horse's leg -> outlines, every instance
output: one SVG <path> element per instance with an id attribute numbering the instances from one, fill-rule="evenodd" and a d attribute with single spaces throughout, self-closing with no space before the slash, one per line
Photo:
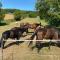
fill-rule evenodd
<path id="1" fill-rule="evenodd" d="M 17 37 L 16 40 L 17 38 L 16 44 L 19 45 L 19 39 L 21 38 Z"/>
<path id="2" fill-rule="evenodd" d="M 34 42 L 32 41 L 30 41 L 28 47 Z"/>
<path id="3" fill-rule="evenodd" d="M 19 45 L 19 40 L 22 34 L 23 33 L 19 32 L 16 37 L 17 41 L 16 42 L 17 45 Z"/>
<path id="4" fill-rule="evenodd" d="M 8 40 L 4 38 L 3 37 L 2 44 L 2 48 L 4 48 L 4 46 L 6 42 L 6 41 L 3 40 Z"/>
<path id="5" fill-rule="evenodd" d="M 49 44 L 48 48 L 50 51 L 51 42 L 52 41 L 48 42 L 48 46 Z"/>
<path id="6" fill-rule="evenodd" d="M 38 50 L 38 54 L 41 49 L 42 47 L 43 49 L 42 44 L 40 40 L 44 40 L 43 39 L 43 31 L 38 31 L 37 35 L 36 36 L 36 40 L 38 40 L 40 41 L 36 41 L 36 46 Z"/>
<path id="7" fill-rule="evenodd" d="M 6 42 L 7 41 L 3 41 L 8 39 L 7 38 L 6 35 L 5 35 L 1 37 L 1 47 L 4 48 L 4 46 Z"/>
<path id="8" fill-rule="evenodd" d="M 28 29 L 27 27 L 26 34 L 28 33 Z"/>
<path id="9" fill-rule="evenodd" d="M 40 41 L 36 41 L 36 45 L 38 52 L 39 54 L 39 52 L 43 47 L 41 42 Z"/>
<path id="10" fill-rule="evenodd" d="M 29 40 L 31 40 L 29 43 L 28 48 L 31 44 L 32 46 L 33 41 L 32 41 L 34 38 L 36 34 L 36 32 L 34 32 L 32 36 L 31 36 Z"/>
<path id="11" fill-rule="evenodd" d="M 5 44 L 6 42 L 6 41 L 3 41 L 2 45 L 3 43 L 3 49 Z"/>

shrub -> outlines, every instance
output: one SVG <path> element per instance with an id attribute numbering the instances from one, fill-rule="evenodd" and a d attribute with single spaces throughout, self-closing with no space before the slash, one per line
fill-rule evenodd
<path id="1" fill-rule="evenodd" d="M 60 24 L 60 19 L 59 15 L 54 14 L 50 14 L 50 17 L 48 23 L 49 21 L 49 25 L 55 26 L 59 26 Z"/>
<path id="2" fill-rule="evenodd" d="M 18 10 L 14 12 L 14 17 L 16 21 L 20 21 L 21 19 L 21 12 Z"/>

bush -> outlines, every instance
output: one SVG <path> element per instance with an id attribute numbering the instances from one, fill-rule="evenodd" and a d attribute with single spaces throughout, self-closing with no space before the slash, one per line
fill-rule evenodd
<path id="1" fill-rule="evenodd" d="M 60 25 L 60 19 L 59 15 L 54 14 L 50 14 L 50 17 L 48 21 L 49 23 L 49 25 L 56 26 L 56 27 Z"/>
<path id="2" fill-rule="evenodd" d="M 37 14 L 32 12 L 30 14 L 29 12 L 29 17 L 32 18 L 38 17 L 37 16 Z"/>
<path id="3" fill-rule="evenodd" d="M 0 21 L 0 26 L 3 26 L 8 24 L 3 20 Z"/>
<path id="4" fill-rule="evenodd" d="M 0 16 L 0 26 L 6 25 L 6 23 L 1 21 L 4 21 L 4 17 L 5 15 L 0 12 L 1 13 Z"/>
<path id="5" fill-rule="evenodd" d="M 15 18 L 16 21 L 20 21 L 21 20 L 21 16 L 20 15 L 16 15 Z"/>
<path id="6" fill-rule="evenodd" d="M 18 10 L 14 12 L 14 17 L 16 21 L 20 21 L 21 19 L 21 12 Z"/>

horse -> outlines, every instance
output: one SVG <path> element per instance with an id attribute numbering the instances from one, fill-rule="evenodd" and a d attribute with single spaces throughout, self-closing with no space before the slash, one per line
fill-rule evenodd
<path id="1" fill-rule="evenodd" d="M 58 31 L 58 37 L 60 41 L 60 28 L 56 28 Z"/>
<path id="2" fill-rule="evenodd" d="M 21 23 L 20 25 L 20 29 L 25 29 L 26 35 L 28 32 L 28 28 L 30 28 L 30 24 L 28 23 Z"/>
<path id="3" fill-rule="evenodd" d="M 29 24 L 29 26 L 31 29 L 35 29 L 33 30 L 35 31 L 37 27 L 41 25 L 42 24 L 36 23 L 32 23 L 34 24 Z"/>
<path id="4" fill-rule="evenodd" d="M 43 27 L 39 26 L 38 26 L 32 35 L 28 40 L 33 40 L 36 35 L 36 40 L 44 40 L 43 39 L 43 35 L 45 34 L 44 31 L 45 31 Z M 33 41 L 30 41 L 30 42 L 28 46 L 30 46 L 31 45 Z M 35 41 L 37 42 L 39 41 Z"/>
<path id="5" fill-rule="evenodd" d="M 57 31 L 56 27 L 50 26 L 45 26 L 45 28 L 47 31 L 45 37 L 45 39 L 53 39 L 57 40 L 58 38 L 58 29 Z"/>
<path id="6" fill-rule="evenodd" d="M 36 36 L 36 40 L 40 40 L 47 39 L 52 39 L 50 40 L 55 39 L 55 40 L 59 39 L 58 34 L 59 36 L 58 32 L 59 31 L 54 28 L 55 27 L 46 26 L 44 28 L 38 27 L 37 26 L 36 30 L 30 38 L 31 40 L 35 37 L 33 36 Z M 37 47 L 41 47 L 41 41 L 36 41 L 36 45 Z M 33 44 L 32 43 L 32 41 L 30 41 L 29 45 Z M 51 41 L 50 43 L 49 41 L 49 49 L 50 47 Z"/>
<path id="7" fill-rule="evenodd" d="M 8 38 L 15 39 L 19 40 L 22 35 L 27 29 L 29 27 L 26 26 L 24 27 L 19 28 L 21 27 L 15 27 L 10 30 L 6 30 L 6 31 L 2 33 L 1 42 L 3 41 L 3 42 L 3 49 L 6 41 L 3 40 L 7 40 Z M 20 44 L 18 42 L 17 40 L 17 44 Z"/>

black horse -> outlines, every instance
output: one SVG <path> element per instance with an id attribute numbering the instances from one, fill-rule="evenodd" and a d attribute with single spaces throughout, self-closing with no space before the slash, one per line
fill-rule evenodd
<path id="1" fill-rule="evenodd" d="M 28 27 L 26 26 L 22 27 L 16 27 L 10 30 L 8 30 L 2 33 L 2 36 L 0 41 L 1 41 L 2 44 L 2 40 L 3 42 L 3 47 L 4 49 L 4 45 L 6 41 L 3 40 L 5 40 L 7 40 L 9 38 L 19 40 L 23 33 L 27 31 Z M 19 44 L 18 40 L 17 43 L 18 44 Z"/>

